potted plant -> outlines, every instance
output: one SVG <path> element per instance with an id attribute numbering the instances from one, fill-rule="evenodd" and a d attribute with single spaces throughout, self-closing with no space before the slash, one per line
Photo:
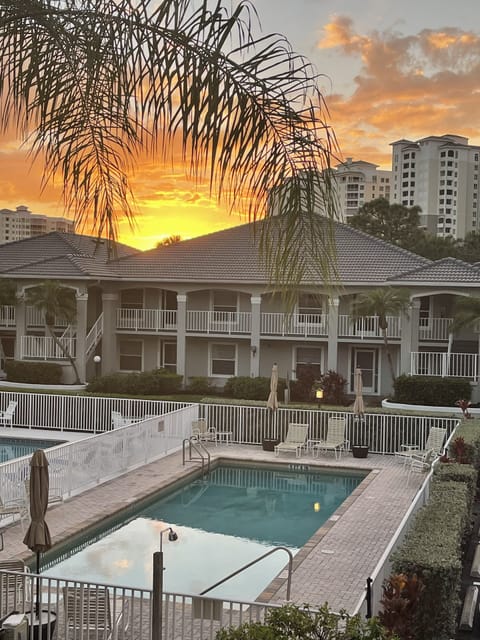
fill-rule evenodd
<path id="1" fill-rule="evenodd" d="M 364 415 L 354 415 L 353 419 L 352 440 L 352 455 L 356 458 L 366 458 L 368 455 L 369 447 L 366 438 L 366 421 Z"/>

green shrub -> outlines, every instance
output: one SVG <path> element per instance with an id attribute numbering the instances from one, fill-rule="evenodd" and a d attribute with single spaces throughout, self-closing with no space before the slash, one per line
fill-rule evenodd
<path id="1" fill-rule="evenodd" d="M 62 367 L 58 363 L 42 362 L 31 362 L 11 360 L 5 360 L 5 370 L 8 381 L 35 384 L 61 384 L 62 380 Z"/>
<path id="2" fill-rule="evenodd" d="M 455 431 L 454 439 L 459 438 L 463 438 L 465 451 L 464 455 L 469 464 L 472 464 L 478 471 L 480 468 L 480 419 L 472 419 L 467 421 L 462 421 Z M 453 450 L 449 449 L 449 456 L 453 457 Z"/>
<path id="3" fill-rule="evenodd" d="M 447 482 L 451 481 L 464 483 L 468 490 L 468 494 L 467 498 L 470 511 L 472 510 L 476 494 L 478 471 L 470 464 L 459 464 L 454 462 L 452 463 L 441 463 L 436 465 L 434 475 L 437 482 Z"/>
<path id="4" fill-rule="evenodd" d="M 317 371 L 313 367 L 303 366 L 297 372 L 297 379 L 290 382 L 290 395 L 292 400 L 297 401 L 309 401 L 314 399 L 313 395 L 313 391 L 317 375 Z"/>
<path id="5" fill-rule="evenodd" d="M 401 375 L 394 380 L 394 392 L 393 401 L 401 403 L 434 406 L 450 406 L 454 407 L 459 398 L 471 399 L 471 387 L 468 379 L 458 378 L 446 378 L 431 376 L 417 376 Z"/>
<path id="6" fill-rule="evenodd" d="M 190 377 L 187 392 L 197 395 L 202 394 L 207 394 L 211 393 L 214 389 L 212 384 L 207 377 L 200 376 Z"/>
<path id="7" fill-rule="evenodd" d="M 347 380 L 340 374 L 332 370 L 328 370 L 324 375 L 323 373 L 316 382 L 318 384 L 318 388 L 323 390 L 324 392 L 323 402 L 335 405 L 344 405 L 348 402 L 345 393 L 345 385 L 347 384 Z"/>
<path id="8" fill-rule="evenodd" d="M 267 400 L 270 392 L 270 378 L 264 377 L 257 377 L 240 376 L 229 378 L 224 387 L 224 395 L 231 398 L 253 400 Z M 282 399 L 286 385 L 284 380 L 279 379 L 277 389 L 277 396 Z"/>
<path id="9" fill-rule="evenodd" d="M 352 616 L 344 612 L 337 614 L 331 612 L 326 604 L 316 610 L 306 608 L 302 609 L 295 605 L 288 604 L 275 609 L 271 609 L 267 612 L 265 622 L 247 622 L 237 628 L 233 627 L 220 629 L 215 636 L 215 640 L 363 640 L 396 640 L 397 636 L 388 634 L 385 628 L 381 626 L 376 618 L 364 621 L 358 615 Z"/>
<path id="10" fill-rule="evenodd" d="M 462 543 L 470 522 L 471 510 L 469 486 L 465 483 L 437 479 L 432 483 L 429 502 L 417 514 L 413 525 L 406 536 L 403 545 L 392 556 L 394 572 L 410 576 L 417 575 L 425 584 L 416 609 L 413 633 L 415 638 L 434 638 L 438 640 L 446 640 L 455 634 L 456 620 L 461 582 L 462 564 L 461 557 Z"/>
<path id="11" fill-rule="evenodd" d="M 117 373 L 104 376 L 95 379 L 88 384 L 87 388 L 87 392 L 96 393 L 106 393 L 147 396 L 166 395 L 178 392 L 181 388 L 182 380 L 182 376 L 170 372 L 163 369 L 158 369 L 139 373 Z"/>

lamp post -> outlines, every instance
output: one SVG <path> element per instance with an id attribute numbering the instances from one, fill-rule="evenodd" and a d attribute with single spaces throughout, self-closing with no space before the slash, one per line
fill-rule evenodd
<path id="1" fill-rule="evenodd" d="M 153 553 L 153 584 L 152 607 L 152 640 L 162 640 L 163 608 L 163 573 L 164 569 L 163 558 L 163 534 L 168 531 L 168 540 L 172 542 L 178 540 L 178 535 L 170 526 L 160 531 L 160 551 Z"/>
<path id="2" fill-rule="evenodd" d="M 101 355 L 95 355 L 93 359 L 93 361 L 95 364 L 95 376 L 97 379 L 100 375 Z"/>
<path id="3" fill-rule="evenodd" d="M 317 389 L 315 393 L 317 401 L 318 401 L 318 406 L 320 409 L 321 401 L 322 401 L 324 396 L 324 392 L 323 389 Z"/>

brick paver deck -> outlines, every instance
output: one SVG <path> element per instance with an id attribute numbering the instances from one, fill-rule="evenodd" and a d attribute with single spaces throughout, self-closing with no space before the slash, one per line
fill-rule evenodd
<path id="1" fill-rule="evenodd" d="M 313 606 L 322 604 L 327 600 L 332 610 L 353 610 L 364 591 L 366 578 L 371 574 L 414 497 L 422 478 L 421 474 L 414 474 L 407 485 L 407 474 L 403 466 L 390 456 L 369 455 L 368 459 L 354 459 L 349 453 L 337 461 L 330 453 L 315 459 L 306 455 L 299 460 L 287 454 L 278 458 L 256 446 L 210 446 L 212 461 L 220 458 L 307 464 L 311 468 L 325 466 L 367 469 L 371 472 L 340 508 L 295 557 L 291 600 L 299 604 L 308 603 Z M 51 506 L 48 511 L 47 518 L 54 544 L 62 541 L 175 481 L 195 472 L 199 468 L 194 462 L 182 467 L 182 453 L 175 453 L 60 504 Z M 7 527 L 4 535 L 5 547 L 0 553 L 0 559 L 13 558 L 28 559 L 32 554 L 23 543 L 23 536 L 20 525 Z M 276 579 L 262 595 L 262 599 L 278 602 L 285 601 L 285 579 Z"/>

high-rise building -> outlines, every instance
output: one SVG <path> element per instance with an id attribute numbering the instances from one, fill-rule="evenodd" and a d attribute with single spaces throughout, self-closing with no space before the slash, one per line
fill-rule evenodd
<path id="1" fill-rule="evenodd" d="M 7 209 L 0 209 L 0 244 L 3 244 L 55 231 L 71 233 L 75 233 L 75 225 L 74 221 L 60 217 L 53 217 L 40 214 L 34 214 L 28 210 L 28 207 L 24 205 L 19 205 L 15 211 Z"/>
<path id="2" fill-rule="evenodd" d="M 468 145 L 468 138 L 456 135 L 445 135 L 441 136 L 430 136 L 414 141 L 404 139 L 391 143 L 392 151 L 393 186 L 392 201 L 409 207 L 415 205 L 421 208 L 420 218 L 421 226 L 432 234 L 443 237 L 464 238 L 468 232 L 479 230 L 478 213 L 478 187 L 480 146 Z"/>
<path id="3" fill-rule="evenodd" d="M 390 196 L 392 172 L 378 169 L 378 165 L 361 160 L 355 161 L 351 158 L 347 158 L 345 162 L 336 166 L 335 174 L 337 189 L 340 218 L 345 222 L 353 215 L 357 214 L 362 205 L 380 197 L 390 201 Z"/>

